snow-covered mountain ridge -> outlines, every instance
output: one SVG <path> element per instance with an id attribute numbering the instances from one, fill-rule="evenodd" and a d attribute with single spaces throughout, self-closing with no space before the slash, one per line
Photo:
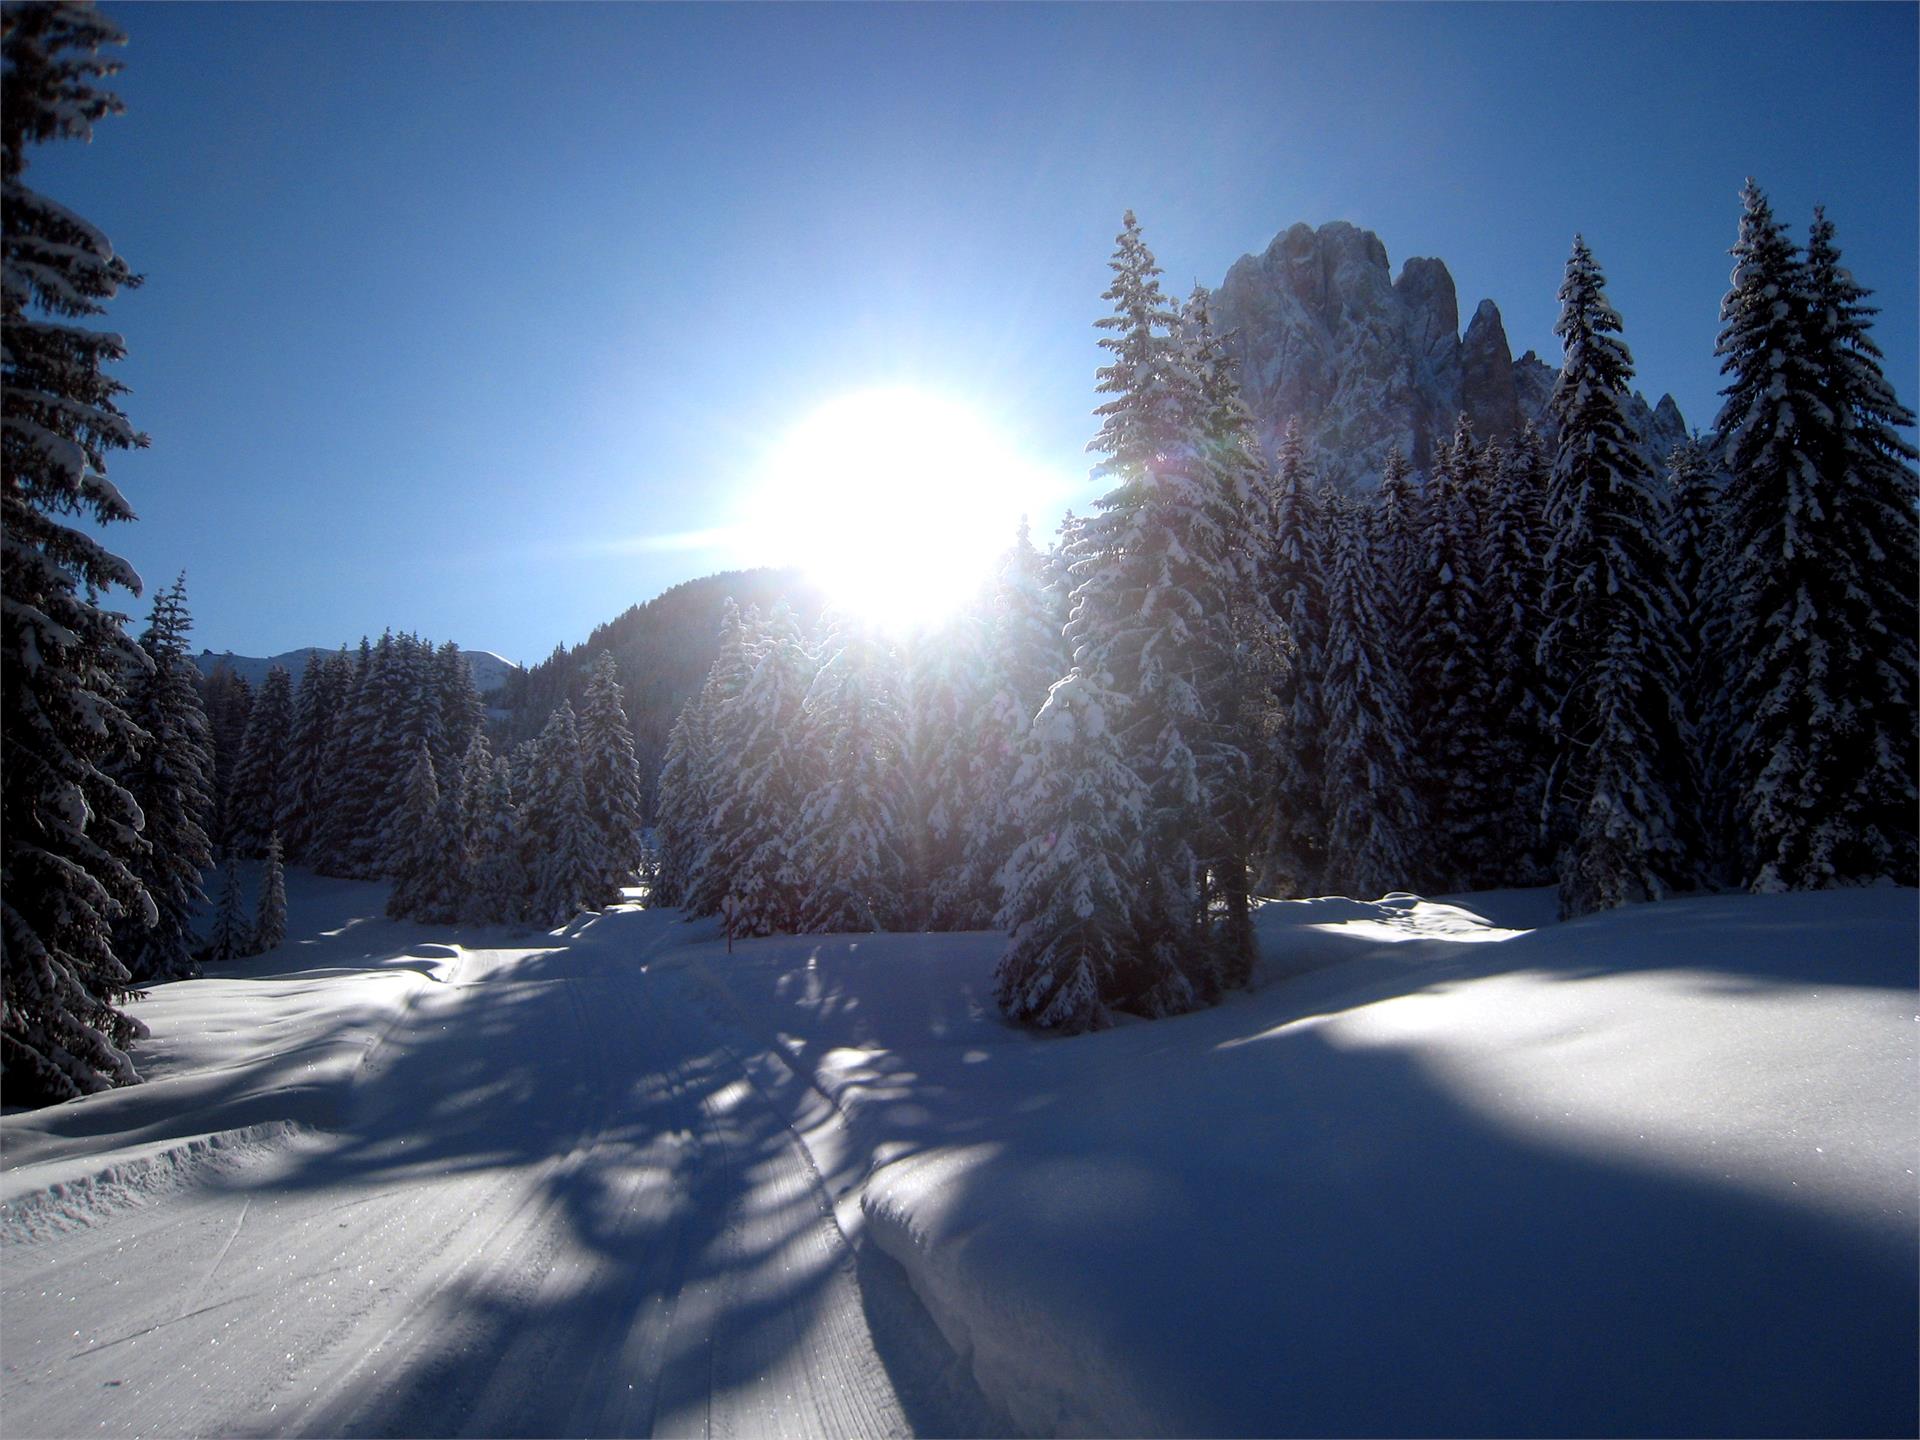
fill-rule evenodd
<path id="1" fill-rule="evenodd" d="M 328 655 L 333 647 L 304 647 L 268 657 L 252 657 L 204 649 L 191 660 L 202 675 L 210 675 L 216 665 L 224 664 L 256 690 L 264 681 L 271 668 L 278 666 L 287 670 L 297 685 L 310 655 Z M 483 696 L 501 689 L 509 675 L 522 669 L 518 664 L 496 653 L 462 648 L 461 652 L 473 677 L 476 688 Z"/>
<path id="2" fill-rule="evenodd" d="M 1529 420 L 1540 423 L 1558 368 L 1530 351 L 1513 358 L 1498 306 L 1481 299 L 1462 335 L 1455 284 L 1443 260 L 1410 256 L 1394 278 L 1385 246 L 1373 232 L 1337 220 L 1315 229 L 1301 222 L 1279 233 L 1263 254 L 1242 256 L 1212 296 L 1213 321 L 1238 363 L 1243 393 L 1271 453 L 1290 419 L 1298 418 L 1320 477 L 1346 489 L 1368 489 L 1377 483 L 1389 448 L 1397 444 L 1417 468 L 1425 468 L 1435 442 L 1447 440 L 1463 412 L 1480 440 L 1505 440 Z M 1687 423 L 1669 394 L 1651 405 L 1636 392 L 1628 415 L 1657 470 L 1687 431 Z"/>

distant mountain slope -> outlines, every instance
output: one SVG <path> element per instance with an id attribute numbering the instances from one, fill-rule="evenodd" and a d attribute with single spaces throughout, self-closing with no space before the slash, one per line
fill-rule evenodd
<path id="1" fill-rule="evenodd" d="M 256 691 L 273 666 L 287 668 L 297 686 L 310 655 L 329 653 L 329 647 L 305 647 L 269 657 L 254 657 L 204 650 L 192 660 L 203 676 L 209 675 L 216 665 L 224 664 Z M 475 686 L 483 696 L 501 689 L 510 675 L 517 674 L 520 668 L 516 663 L 493 652 L 463 649 L 462 653 L 474 678 Z"/>
<path id="2" fill-rule="evenodd" d="M 1515 360 L 1495 302 L 1481 300 L 1462 336 L 1455 283 L 1443 261 L 1413 256 L 1394 278 L 1385 246 L 1375 234 L 1344 221 L 1318 227 L 1296 224 L 1277 235 L 1265 252 L 1237 260 L 1212 298 L 1214 323 L 1238 362 L 1243 392 L 1271 453 L 1290 419 L 1298 419 L 1321 478 L 1348 490 L 1376 485 L 1389 448 L 1397 444 L 1417 469 L 1428 466 L 1434 444 L 1450 438 L 1459 414 L 1467 414 L 1480 440 L 1505 439 L 1530 420 L 1540 423 L 1558 368 L 1528 351 Z M 1657 470 L 1688 430 L 1670 395 L 1651 406 L 1636 393 L 1628 414 Z"/>
<path id="3" fill-rule="evenodd" d="M 766 610 L 784 599 L 808 625 L 816 618 L 825 600 L 819 590 L 795 569 L 759 569 L 719 573 L 682 583 L 596 628 L 584 644 L 558 648 L 544 662 L 512 673 L 492 703 L 505 717 L 499 722 L 508 745 L 534 737 L 564 697 L 579 709 L 594 658 L 604 649 L 612 653 L 618 665 L 641 768 L 650 792 L 661 762 L 668 732 L 686 700 L 699 688 L 714 658 L 724 602 L 732 597 L 743 609 L 754 604 Z"/>

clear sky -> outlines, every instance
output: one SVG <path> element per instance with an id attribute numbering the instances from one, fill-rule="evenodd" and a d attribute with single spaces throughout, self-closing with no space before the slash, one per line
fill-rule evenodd
<path id="1" fill-rule="evenodd" d="M 186 569 L 198 643 L 255 655 L 402 628 L 531 661 L 678 581 L 749 559 L 727 535 L 787 433 L 848 391 L 907 384 L 959 401 L 984 418 L 1029 467 L 1036 529 L 1085 498 L 1100 296 L 1122 211 L 1134 207 L 1176 293 L 1208 283 L 1290 223 L 1347 219 L 1377 231 L 1392 257 L 1441 256 L 1456 277 L 1463 318 L 1487 295 L 1499 302 L 1514 349 L 1554 350 L 1555 293 L 1573 233 L 1583 231 L 1605 269 L 1649 398 L 1670 389 L 1694 425 L 1712 422 L 1719 379 L 1712 351 L 1743 177 L 1753 173 L 1801 235 L 1814 204 L 1826 204 L 1847 261 L 1884 309 L 1876 332 L 1903 400 L 1916 403 L 1917 234 L 1915 5 L 1095 6 L 105 5 L 127 33 L 124 117 L 103 123 L 92 146 L 40 147 L 27 180 L 100 224 L 148 282 L 110 312 L 129 343 L 127 410 L 154 445 L 111 466 L 141 518 L 112 537 L 152 585 Z M 924 466 L 900 453 L 901 486 Z"/>

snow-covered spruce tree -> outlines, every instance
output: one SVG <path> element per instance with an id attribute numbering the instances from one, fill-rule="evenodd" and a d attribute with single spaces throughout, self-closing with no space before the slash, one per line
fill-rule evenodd
<path id="1" fill-rule="evenodd" d="M 427 918 L 421 911 L 431 904 L 445 847 L 439 834 L 440 791 L 430 749 L 424 739 L 417 743 L 401 810 L 389 830 L 395 842 L 392 861 L 393 886 L 386 905 L 386 914 L 394 919 Z"/>
<path id="2" fill-rule="evenodd" d="M 294 716 L 294 700 L 290 672 L 273 665 L 254 700 L 231 778 L 228 796 L 227 844 L 239 855 L 254 858 L 264 855 L 268 838 L 276 830 L 278 803 L 289 755 Z"/>
<path id="3" fill-rule="evenodd" d="M 1432 864 L 1426 854 L 1433 842 L 1413 775 L 1414 759 L 1404 680 L 1392 659 L 1387 620 L 1379 597 L 1389 578 L 1370 554 L 1370 527 L 1359 507 L 1341 501 L 1326 517 L 1329 552 L 1326 586 L 1327 614 L 1323 688 L 1326 714 L 1324 810 L 1328 818 L 1325 865 L 1328 887 L 1335 892 L 1365 899 L 1406 887 Z"/>
<path id="4" fill-rule="evenodd" d="M 704 719 L 697 694 L 685 703 L 670 729 L 656 788 L 655 830 L 657 854 L 648 894 L 649 907 L 667 907 L 685 904 L 691 887 L 693 857 L 701 850 L 699 837 L 706 810 L 700 779 L 702 737 L 695 734 Z"/>
<path id="5" fill-rule="evenodd" d="M 1103 685 L 1101 672 L 1077 667 L 1054 686 L 1033 725 L 1031 746 L 1016 781 L 1019 808 L 1029 831 L 1003 868 L 1000 925 L 1008 931 L 1008 942 L 995 971 L 996 998 L 1004 1014 L 1012 1020 L 1072 1034 L 1109 1025 L 1114 996 L 1131 998 L 1140 950 L 1130 922 L 1134 876 L 1142 865 L 1141 838 L 1150 801 L 1146 787 L 1125 763 L 1107 714 L 1124 704 Z"/>
<path id="6" fill-rule="evenodd" d="M 1538 433 L 1530 423 L 1504 447 L 1494 452 L 1485 517 L 1480 536 L 1484 646 L 1483 672 L 1488 679 L 1486 772 L 1489 864 L 1482 883 L 1524 886 L 1541 883 L 1552 873 L 1538 827 L 1542 788 L 1549 760 L 1547 724 L 1554 703 L 1537 661 L 1546 548 L 1545 510 L 1548 464 Z"/>
<path id="7" fill-rule="evenodd" d="M 1389 449 L 1369 520 L 1369 549 L 1383 580 L 1378 590 L 1382 619 L 1396 648 L 1404 650 L 1404 641 L 1411 636 L 1420 608 L 1420 589 L 1416 574 L 1423 548 L 1425 528 L 1421 496 L 1408 463 L 1397 445 Z"/>
<path id="8" fill-rule="evenodd" d="M 1270 555 L 1265 559 L 1272 606 L 1286 633 L 1286 667 L 1276 687 L 1277 729 L 1274 738 L 1274 794 L 1270 846 L 1273 883 L 1296 895 L 1314 893 L 1320 888 L 1327 819 L 1321 806 L 1325 788 L 1323 744 L 1326 726 L 1320 680 L 1325 669 L 1325 601 L 1322 553 L 1323 525 L 1316 485 L 1297 421 L 1289 420 L 1276 458 Z"/>
<path id="9" fill-rule="evenodd" d="M 899 686 L 884 648 L 842 616 L 831 616 L 818 667 L 802 705 L 801 732 L 813 762 L 808 786 L 786 845 L 804 879 L 797 928 L 811 932 L 880 931 L 899 928 L 906 909 L 906 863 L 902 851 L 905 730 Z"/>
<path id="10" fill-rule="evenodd" d="M 1286 631 L 1273 607 L 1266 566 L 1275 538 L 1266 529 L 1274 517 L 1273 478 L 1229 353 L 1213 329 L 1206 290 L 1197 286 L 1183 312 L 1181 326 L 1186 362 L 1197 390 L 1196 452 L 1217 531 L 1225 540 L 1226 597 L 1225 645 L 1207 652 L 1215 669 L 1198 680 L 1213 725 L 1196 756 L 1209 802 L 1200 850 L 1214 959 L 1213 978 L 1220 988 L 1238 988 L 1251 978 L 1254 955 L 1251 902 L 1256 857 L 1270 825 L 1272 801 L 1263 784 L 1272 774 L 1264 762 L 1278 718 L 1273 695 L 1285 672 Z"/>
<path id="11" fill-rule="evenodd" d="M 244 747 L 244 738 L 254 699 L 251 685 L 223 659 L 215 662 L 203 683 L 203 708 L 207 714 L 213 759 L 213 817 L 209 832 L 215 845 L 224 849 L 229 826 L 231 781 Z"/>
<path id="12" fill-rule="evenodd" d="M 906 656 L 902 755 L 894 764 L 897 845 L 904 865 L 907 899 L 902 918 L 907 928 L 938 930 L 986 928 L 998 905 L 992 879 L 999 866 L 970 864 L 968 824 L 997 801 L 995 777 L 988 769 L 987 707 L 992 683 L 983 618 L 968 606 L 933 632 L 917 635 Z"/>
<path id="13" fill-rule="evenodd" d="M 460 918 L 477 923 L 507 923 L 520 919 L 526 884 L 517 809 L 513 805 L 508 760 L 498 756 L 486 772 L 467 851 L 466 883 Z M 467 774 L 471 786 L 480 772 L 474 751 L 470 751 Z"/>
<path id="14" fill-rule="evenodd" d="M 521 806 L 522 838 L 530 885 L 527 914 L 535 924 L 548 928 L 568 922 L 578 912 L 602 904 L 601 887 L 609 865 L 588 806 L 577 727 L 571 704 L 563 700 L 540 735 L 527 794 Z"/>
<path id="15" fill-rule="evenodd" d="M 439 747 L 435 763 L 464 756 L 474 734 L 484 727 L 485 706 L 473 681 L 471 670 L 464 655 L 453 641 L 447 641 L 432 655 L 430 686 L 437 698 Z"/>
<path id="16" fill-rule="evenodd" d="M 318 802 L 316 790 L 327 734 L 339 698 L 332 691 L 328 671 L 329 657 L 316 650 L 309 652 L 295 695 L 293 719 L 275 807 L 275 827 L 282 837 L 284 855 L 293 860 L 305 859 Z"/>
<path id="17" fill-rule="evenodd" d="M 1857 562 L 1857 587 L 1848 587 L 1847 598 L 1866 663 L 1843 671 L 1835 691 L 1852 691 L 1862 741 L 1852 757 L 1859 766 L 1844 804 L 1847 814 L 1846 853 L 1836 859 L 1835 872 L 1849 879 L 1888 877 L 1913 885 L 1920 865 L 1916 842 L 1917 677 L 1916 632 L 1916 519 L 1920 512 L 1914 463 L 1920 456 L 1900 431 L 1914 427 L 1916 414 L 1897 398 L 1882 369 L 1883 354 L 1869 332 L 1876 308 L 1865 303 L 1870 294 L 1842 264 L 1831 221 L 1817 208 L 1806 251 L 1811 345 L 1821 376 L 1820 396 L 1833 423 L 1830 452 L 1821 457 L 1822 470 L 1839 492 L 1835 518 L 1844 538 L 1837 549 Z"/>
<path id="18" fill-rule="evenodd" d="M 671 732 L 656 792 L 656 825 L 661 859 L 649 903 L 662 906 L 679 905 L 696 915 L 713 913 L 724 890 L 723 878 L 704 868 L 704 858 L 711 852 L 719 768 L 714 746 L 715 727 L 722 705 L 740 692 L 748 672 L 743 620 L 731 597 L 724 602 L 716 656 L 698 693 L 684 706 Z"/>
<path id="19" fill-rule="evenodd" d="M 1112 313 L 1096 322 L 1111 361 L 1098 371 L 1102 427 L 1088 448 L 1104 457 L 1094 473 L 1113 484 L 1081 527 L 1073 548 L 1074 608 L 1070 623 L 1077 672 L 1103 676 L 1125 705 L 1107 712 L 1126 764 L 1148 787 L 1149 801 L 1133 895 L 1134 964 L 1117 972 L 1108 1004 L 1154 1017 L 1192 1009 L 1223 987 L 1205 902 L 1205 876 L 1217 777 L 1208 764 L 1219 755 L 1218 697 L 1207 690 L 1230 670 L 1230 610 L 1235 587 L 1230 548 L 1197 443 L 1200 397 L 1171 311 L 1158 285 L 1160 272 L 1129 211 L 1113 258 Z"/>
<path id="20" fill-rule="evenodd" d="M 458 794 L 459 816 L 457 843 L 460 888 L 463 894 L 470 888 L 472 868 L 489 806 L 488 791 L 491 785 L 494 759 L 485 730 L 475 731 L 462 759 L 461 771 L 462 781 Z"/>
<path id="21" fill-rule="evenodd" d="M 462 820 L 462 797 L 465 787 L 463 758 L 456 756 L 448 760 L 433 833 L 440 846 L 439 861 L 434 871 L 432 883 L 425 890 L 417 918 L 436 924 L 453 924 L 461 919 L 466 900 L 466 872 Z"/>
<path id="22" fill-rule="evenodd" d="M 642 782 L 616 663 L 610 652 L 599 653 L 585 695 L 580 724 L 583 774 L 588 810 L 598 835 L 606 866 L 593 901 L 597 904 L 619 903 L 623 886 L 633 883 L 641 864 L 644 821 L 642 810 Z"/>
<path id="23" fill-rule="evenodd" d="M 287 928 L 287 908 L 280 838 L 275 831 L 270 835 L 266 853 L 261 892 L 257 903 L 251 950 L 255 953 L 265 953 L 277 948 L 285 939 Z"/>
<path id="24" fill-rule="evenodd" d="M 1707 448 L 1696 437 L 1683 442 L 1670 453 L 1661 522 L 1675 606 L 1675 692 L 1681 732 L 1689 741 L 1680 748 L 1672 795 L 1684 842 L 1708 872 L 1722 871 L 1721 838 L 1728 828 L 1728 797 L 1720 781 L 1722 758 L 1718 748 L 1726 713 L 1723 691 L 1726 663 L 1723 617 L 1715 591 L 1726 570 L 1721 482 Z"/>
<path id="25" fill-rule="evenodd" d="M 1539 661 L 1559 691 L 1553 731 L 1557 747 L 1547 783 L 1546 808 L 1560 842 L 1561 908 L 1567 916 L 1663 896 L 1695 881 L 1694 858 L 1683 853 L 1671 791 L 1680 737 L 1675 686 L 1675 619 L 1657 499 L 1623 410 L 1633 372 L 1619 317 L 1605 298 L 1605 278 L 1583 240 L 1576 237 L 1561 292 L 1564 363 L 1548 409 L 1559 430 L 1546 507 L 1552 534 Z"/>
<path id="26" fill-rule="evenodd" d="M 344 875 L 344 852 L 350 832 L 349 814 L 353 793 L 348 783 L 353 766 L 355 722 L 365 696 L 372 667 L 372 646 L 363 635 L 338 696 L 308 798 L 311 806 L 305 860 L 323 875 Z"/>
<path id="27" fill-rule="evenodd" d="M 1062 631 L 1064 617 L 1057 612 L 1046 558 L 1034 547 L 1024 517 L 1013 545 L 1002 556 L 989 594 L 982 658 L 987 693 L 974 728 L 978 803 L 960 817 L 961 863 L 958 889 L 970 897 L 984 887 L 992 905 L 985 917 L 967 916 L 974 923 L 963 927 L 959 914 L 954 916 L 955 928 L 983 928 L 994 923 L 1000 904 L 998 877 L 1009 856 L 1030 830 L 1014 786 L 1020 765 L 1030 748 L 1031 726 L 1053 682 L 1068 671 L 1072 661 Z"/>
<path id="28" fill-rule="evenodd" d="M 135 872 L 155 904 L 155 919 L 149 926 L 144 915 L 123 916 L 113 927 L 113 949 L 135 981 L 170 980 L 195 973 L 196 913 L 206 903 L 201 874 L 213 864 L 206 826 L 212 808 L 210 742 L 186 642 L 190 627 L 183 576 L 156 597 L 150 622 L 140 641 L 151 665 L 132 679 L 125 709 L 147 738 L 120 770 L 120 779 L 145 818 L 146 853 L 132 863 Z"/>
<path id="29" fill-rule="evenodd" d="M 324 874 L 341 878 L 374 879 L 387 873 L 384 825 L 389 817 L 384 735 L 395 709 L 388 698 L 395 682 L 395 640 L 389 631 L 371 646 L 363 639 L 353 687 L 337 718 L 324 764 L 330 783 L 325 814 L 316 839 L 314 865 Z"/>
<path id="30" fill-rule="evenodd" d="M 80 4 L 9 4 L 0 13 L 0 232 L 3 236 L 0 480 L 0 657 L 6 672 L 0 695 L 0 1063 L 10 1104 L 53 1101 L 139 1080 L 125 1048 L 142 1030 L 117 1007 L 130 994 L 128 973 L 111 946 L 110 927 L 118 920 L 153 922 L 153 904 L 130 865 L 142 858 L 141 812 L 107 765 L 146 740 L 120 708 L 122 676 L 147 664 L 101 596 L 118 585 L 139 593 L 136 573 L 88 532 L 134 515 L 105 472 L 108 451 L 147 444 L 117 407 L 123 387 L 103 370 L 125 353 L 121 337 L 83 324 L 136 277 L 94 226 L 24 184 L 27 145 L 57 139 L 89 139 L 94 122 L 123 108 L 98 82 L 119 70 L 101 51 L 125 38 L 109 21 Z"/>
<path id="31" fill-rule="evenodd" d="M 815 669 L 791 610 L 781 602 L 763 622 L 748 621 L 756 635 L 745 645 L 753 666 L 740 693 L 722 706 L 715 725 L 716 765 L 711 849 L 700 863 L 724 887 L 714 910 L 724 915 L 729 936 L 756 936 L 797 931 L 806 882 L 792 851 L 792 821 L 806 793 L 800 735 L 803 703 Z"/>
<path id="32" fill-rule="evenodd" d="M 202 953 L 209 962 L 224 962 L 252 954 L 253 933 L 245 918 L 244 899 L 237 858 L 228 852 L 221 866 L 221 886 L 210 935 Z"/>
<path id="33" fill-rule="evenodd" d="M 1754 890 L 1819 888 L 1888 876 L 1912 881 L 1914 794 L 1913 473 L 1896 427 L 1913 419 L 1886 385 L 1868 329 L 1865 293 L 1840 266 L 1830 227 L 1818 216 L 1808 256 L 1801 257 L 1756 184 L 1748 182 L 1719 347 L 1730 382 L 1718 424 L 1729 474 L 1724 609 L 1729 667 L 1725 782 L 1732 795 L 1734 878 Z"/>
<path id="34" fill-rule="evenodd" d="M 1440 889 L 1463 888 L 1492 881 L 1494 806 L 1488 718 L 1491 689 L 1486 650 L 1488 623 L 1481 587 L 1480 529 L 1477 514 L 1486 493 L 1485 464 L 1463 415 L 1449 444 L 1438 449 L 1422 511 L 1426 523 L 1416 577 L 1423 604 L 1412 632 L 1408 680 L 1409 712 L 1414 718 L 1420 788 L 1433 839 L 1420 885 Z"/>
<path id="35" fill-rule="evenodd" d="M 377 768 L 385 777 L 384 800 L 375 814 L 379 820 L 390 820 L 402 802 L 413 755 L 422 742 L 436 758 L 436 771 L 444 770 L 458 755 L 448 756 L 441 692 L 437 682 L 435 654 L 431 644 L 411 634 L 396 637 L 388 683 L 382 694 L 381 722 L 376 742 Z M 387 833 L 381 840 L 378 853 L 386 858 L 381 874 L 390 874 L 405 840 Z"/>

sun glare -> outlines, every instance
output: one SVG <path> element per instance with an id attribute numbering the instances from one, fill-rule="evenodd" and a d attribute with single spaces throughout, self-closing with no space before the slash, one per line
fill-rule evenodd
<path id="1" fill-rule="evenodd" d="M 1050 502 L 1051 483 L 1040 467 L 1022 457 L 975 410 L 956 400 L 907 387 L 849 393 L 824 405 L 783 438 L 771 456 L 748 522 L 760 560 L 799 565 L 841 606 L 891 628 L 902 629 L 936 620 L 961 605 L 990 574 L 994 558 L 1011 543 L 1021 514 L 1036 514 Z"/>

